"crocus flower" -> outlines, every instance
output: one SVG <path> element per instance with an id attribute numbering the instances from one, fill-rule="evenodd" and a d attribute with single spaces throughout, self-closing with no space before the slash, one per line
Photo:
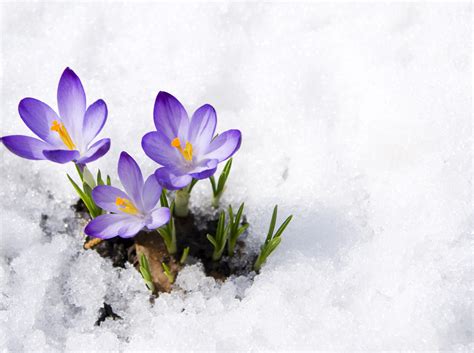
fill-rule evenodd
<path id="1" fill-rule="evenodd" d="M 196 110 L 190 121 L 184 107 L 175 97 L 165 92 L 159 92 L 155 102 L 154 111 L 154 122 L 157 130 L 146 134 L 142 140 L 142 147 L 147 155 L 163 167 L 156 170 L 155 174 L 159 182 L 166 188 L 172 190 L 180 189 L 188 185 L 193 179 L 204 179 L 212 176 L 215 172 L 219 163 L 229 158 L 239 149 L 241 142 L 241 132 L 237 130 L 228 130 L 214 138 L 217 122 L 216 113 L 213 107 L 207 104 Z"/>
<path id="2" fill-rule="evenodd" d="M 158 183 L 154 175 L 150 175 L 145 182 L 139 167 L 133 158 L 125 152 L 122 152 L 118 164 L 118 174 L 121 182 L 126 192 L 112 186 L 104 185 L 98 186 L 93 189 L 92 194 L 93 199 L 96 204 L 103 209 L 111 213 L 98 216 L 91 221 L 85 228 L 85 233 L 90 236 L 105 239 L 111 238 L 117 236 L 124 238 L 132 237 L 145 227 L 151 230 L 158 228 L 169 221 L 170 217 L 170 211 L 167 207 L 156 206 L 159 201 L 162 189 Z"/>
<path id="3" fill-rule="evenodd" d="M 86 96 L 79 77 L 70 69 L 66 68 L 61 76 L 58 87 L 57 96 L 59 115 L 48 105 L 34 98 L 25 98 L 19 102 L 19 113 L 24 123 L 41 139 L 20 135 L 5 136 L 0 139 L 10 151 L 21 157 L 34 160 L 48 160 L 59 163 L 73 161 L 79 164 L 85 164 L 93 161 L 104 155 L 110 149 L 110 139 L 104 138 L 92 144 L 93 139 L 97 136 L 105 124 L 107 116 L 107 106 L 103 100 L 98 100 L 86 109 Z"/>

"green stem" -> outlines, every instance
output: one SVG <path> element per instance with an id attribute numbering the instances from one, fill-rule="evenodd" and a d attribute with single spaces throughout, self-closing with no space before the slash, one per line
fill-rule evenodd
<path id="1" fill-rule="evenodd" d="M 188 209 L 190 194 L 187 188 L 182 188 L 184 189 L 181 189 L 176 192 L 174 208 L 174 212 L 177 217 L 187 217 L 189 212 L 189 207 Z"/>
<path id="2" fill-rule="evenodd" d="M 220 199 L 222 195 L 222 193 L 217 193 L 219 194 L 214 195 L 212 199 L 212 203 L 211 204 L 213 208 L 218 208 L 220 203 Z"/>

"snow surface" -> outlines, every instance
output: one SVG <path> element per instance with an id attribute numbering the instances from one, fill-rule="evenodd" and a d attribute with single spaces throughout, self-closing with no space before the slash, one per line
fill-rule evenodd
<path id="1" fill-rule="evenodd" d="M 243 145 L 235 160 L 224 204 L 244 201 L 255 245 L 264 237 L 274 203 L 280 204 L 280 218 L 294 214 L 281 246 L 253 282 L 239 277 L 221 284 L 205 277 L 198 264 L 186 268 L 176 280 L 181 289 L 159 297 L 153 306 L 139 274 L 131 269 L 116 269 L 92 251 L 83 251 L 81 228 L 69 207 L 76 199 L 64 173 L 74 174 L 73 166 L 23 160 L 1 149 L 0 346 L 4 351 L 123 350 L 185 351 L 342 350 L 430 350 L 469 351 L 474 349 L 472 306 L 472 69 L 471 4 L 230 4 L 2 3 L 1 30 L 2 43 L 1 134 L 29 133 L 16 112 L 21 98 L 31 95 L 55 106 L 57 82 L 64 67 L 70 66 L 81 76 L 90 103 L 101 97 L 108 103 L 109 119 L 101 136 L 111 136 L 113 144 L 108 156 L 91 165 L 115 175 L 117 159 L 123 149 L 134 155 L 149 174 L 156 168 L 140 148 L 141 135 L 153 129 L 152 108 L 158 90 L 167 90 L 184 102 L 190 112 L 206 102 L 218 109 L 218 131 L 236 127 L 243 131 Z M 204 181 L 193 190 L 193 208 L 209 207 L 211 187 Z M 99 327 L 93 325 L 105 300 L 123 320 L 107 320 Z"/>

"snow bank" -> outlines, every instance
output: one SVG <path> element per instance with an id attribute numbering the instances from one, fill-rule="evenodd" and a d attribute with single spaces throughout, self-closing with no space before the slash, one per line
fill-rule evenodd
<path id="1" fill-rule="evenodd" d="M 69 207 L 76 199 L 64 173 L 75 173 L 72 167 L 23 160 L 1 149 L 0 346 L 4 350 L 106 350 L 203 351 L 322 350 L 471 350 L 472 346 L 472 257 L 469 239 L 472 234 L 472 129 L 471 4 L 358 4 L 354 5 L 266 4 L 21 4 L 2 4 L 2 48 L 1 135 L 28 132 L 17 114 L 17 103 L 27 95 L 55 104 L 56 87 L 62 70 L 69 65 L 82 79 L 90 102 L 101 97 L 109 104 L 109 118 L 103 133 L 114 141 L 107 157 L 91 165 L 115 174 L 119 151 L 128 150 L 150 174 L 156 168 L 140 148 L 141 135 L 153 129 L 152 106 L 158 90 L 170 91 L 191 110 L 210 102 L 218 112 L 218 130 L 240 127 L 245 140 L 235 159 L 224 204 L 244 201 L 255 243 L 264 237 L 274 203 L 280 204 L 281 218 L 291 213 L 296 216 L 284 235 L 282 245 L 254 281 L 236 277 L 222 285 L 205 276 L 198 264 L 185 269 L 177 278 L 181 290 L 160 296 L 152 306 L 139 274 L 132 269 L 116 269 L 92 251 L 83 252 L 81 229 Z M 201 181 L 193 192 L 193 208 L 209 205 L 211 195 L 209 183 Z M 105 300 L 123 320 L 107 320 L 99 327 L 93 325 Z"/>

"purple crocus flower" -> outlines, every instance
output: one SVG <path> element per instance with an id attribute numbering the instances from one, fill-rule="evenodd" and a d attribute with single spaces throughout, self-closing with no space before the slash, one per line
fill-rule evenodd
<path id="1" fill-rule="evenodd" d="M 159 182 L 166 188 L 172 190 L 180 189 L 188 185 L 193 179 L 204 179 L 212 176 L 215 172 L 219 163 L 229 158 L 239 149 L 241 142 L 241 132 L 237 130 L 228 130 L 214 138 L 217 120 L 214 108 L 210 105 L 206 104 L 195 111 L 190 121 L 187 112 L 179 101 L 173 96 L 165 92 L 159 92 L 155 102 L 154 111 L 154 122 L 157 130 L 146 134 L 142 140 L 142 147 L 148 156 L 163 167 L 156 170 L 155 174 Z"/>
<path id="2" fill-rule="evenodd" d="M 41 139 L 20 135 L 5 136 L 0 139 L 10 151 L 21 157 L 34 160 L 48 160 L 59 163 L 65 163 L 71 161 L 81 164 L 89 163 L 103 156 L 110 149 L 110 139 L 105 138 L 91 144 L 93 140 L 99 133 L 105 124 L 107 116 L 107 107 L 104 101 L 100 99 L 86 109 L 86 96 L 79 77 L 70 69 L 66 68 L 61 76 L 58 87 L 57 95 L 59 115 L 48 105 L 34 98 L 23 98 L 19 104 L 19 113 L 24 123 Z"/>
<path id="3" fill-rule="evenodd" d="M 91 221 L 85 228 L 85 233 L 90 236 L 104 239 L 108 239 L 117 236 L 124 238 L 132 237 L 138 233 L 143 227 L 153 230 L 167 223 L 170 218 L 170 211 L 167 207 L 156 206 L 159 201 L 162 189 L 153 174 L 144 181 L 140 168 L 132 157 L 125 152 L 122 152 L 118 164 L 118 174 L 121 182 L 126 192 L 112 186 L 104 185 L 98 186 L 93 189 L 92 194 L 93 199 L 96 204 L 103 209 L 111 213 L 98 216 Z"/>

